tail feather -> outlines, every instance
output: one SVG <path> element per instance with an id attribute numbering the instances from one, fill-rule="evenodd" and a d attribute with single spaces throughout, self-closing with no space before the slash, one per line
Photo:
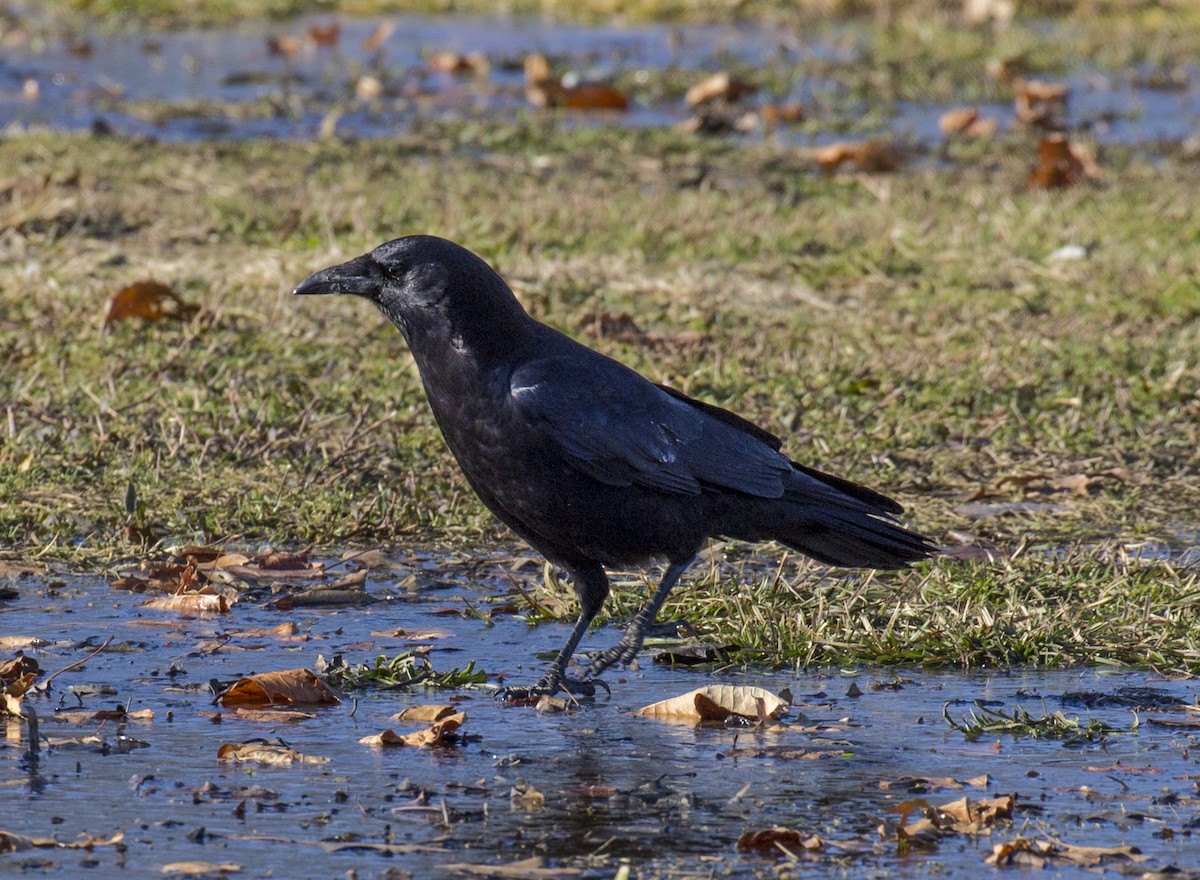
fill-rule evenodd
<path id="1" fill-rule="evenodd" d="M 901 525 L 894 517 L 904 509 L 887 497 L 850 481 L 797 465 L 783 498 L 764 500 L 748 518 L 743 507 L 740 521 L 726 534 L 750 540 L 776 540 L 822 563 L 841 567 L 895 569 L 936 554 L 939 549 L 924 536 Z"/>

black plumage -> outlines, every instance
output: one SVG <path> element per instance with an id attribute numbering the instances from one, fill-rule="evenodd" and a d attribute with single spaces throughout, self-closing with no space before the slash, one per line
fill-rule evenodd
<path id="1" fill-rule="evenodd" d="M 616 646 L 598 655 L 587 669 L 588 679 L 635 656 L 665 597 L 709 536 L 720 536 L 749 541 L 776 540 L 828 565 L 892 569 L 929 556 L 935 549 L 925 538 L 894 521 L 903 508 L 880 493 L 788 460 L 777 437 L 732 413 L 658 384 L 528 316 L 503 280 L 482 259 L 448 240 L 412 235 L 383 244 L 370 253 L 312 275 L 295 289 L 295 294 L 354 294 L 370 300 L 402 331 L 413 354 L 436 421 L 471 487 L 502 522 L 553 562 L 571 572 L 581 611 L 569 638 L 544 677 L 526 694 L 587 687 L 564 676 L 571 655 L 610 591 L 605 568 L 665 559 L 668 565 L 659 587 Z"/>

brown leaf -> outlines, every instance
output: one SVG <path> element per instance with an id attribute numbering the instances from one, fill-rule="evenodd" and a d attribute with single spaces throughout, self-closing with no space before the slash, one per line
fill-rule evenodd
<path id="1" fill-rule="evenodd" d="M 381 747 L 413 746 L 420 747 L 432 745 L 448 738 L 467 720 L 464 712 L 442 718 L 427 729 L 406 734 L 398 734 L 389 729 L 375 735 L 364 737 L 359 740 L 360 744 Z"/>
<path id="2" fill-rule="evenodd" d="M 327 705 L 339 703 L 340 699 L 333 690 L 310 669 L 302 668 L 289 670 L 261 673 L 240 679 L 219 695 L 218 702 L 227 707 L 255 707 L 302 704 L 307 705 Z"/>
<path id="3" fill-rule="evenodd" d="M 206 878 L 215 876 L 241 872 L 244 868 L 239 864 L 229 862 L 221 863 L 189 860 L 164 864 L 161 869 L 161 873 L 169 876 L 176 875 L 202 877 Z"/>
<path id="4" fill-rule="evenodd" d="M 979 119 L 979 110 L 976 106 L 952 109 L 943 113 L 939 118 L 939 128 L 943 134 L 948 135 L 963 133 Z"/>
<path id="5" fill-rule="evenodd" d="M 1023 837 L 993 845 L 993 854 L 984 860 L 989 864 L 1001 866 L 1022 865 L 1041 868 L 1048 864 L 1094 867 L 1113 862 L 1139 862 L 1147 860 L 1147 856 L 1142 855 L 1139 849 L 1133 846 L 1097 847 L 1076 846 L 1051 840 L 1030 841 Z"/>
<path id="6" fill-rule="evenodd" d="M 874 140 L 859 142 L 837 142 L 811 151 L 811 158 L 827 172 L 831 172 L 848 163 L 863 171 L 872 172 L 885 172 L 897 170 L 904 161 L 904 154 L 898 146 L 886 141 Z"/>
<path id="7" fill-rule="evenodd" d="M 141 606 L 150 609 L 171 611 L 186 615 L 217 614 L 222 614 L 230 612 L 230 604 L 224 595 L 189 592 L 174 595 L 154 598 L 148 600 Z"/>
<path id="8" fill-rule="evenodd" d="M 325 22 L 310 22 L 307 31 L 309 37 L 316 46 L 330 47 L 336 45 L 341 36 L 341 22 L 335 18 Z"/>
<path id="9" fill-rule="evenodd" d="M 303 41 L 301 37 L 291 34 L 275 35 L 266 37 L 266 46 L 268 55 L 292 58 L 299 54 L 303 48 Z"/>
<path id="10" fill-rule="evenodd" d="M 330 759 L 322 757 L 305 755 L 293 749 L 259 743 L 225 743 L 219 747 L 217 754 L 218 761 L 226 763 L 257 763 L 270 765 L 285 766 L 298 763 L 317 764 L 327 763 Z"/>
<path id="11" fill-rule="evenodd" d="M 580 869 L 561 867 L 546 868 L 541 857 L 535 856 L 520 861 L 499 865 L 489 865 L 466 863 L 443 864 L 438 866 L 443 871 L 508 880 L 569 880 L 579 875 Z"/>
<path id="12" fill-rule="evenodd" d="M 805 108 L 798 104 L 783 104 L 767 103 L 760 108 L 760 114 L 763 124 L 768 128 L 773 128 L 782 124 L 797 124 L 804 121 L 806 114 Z"/>
<path id="13" fill-rule="evenodd" d="M 398 713 L 394 714 L 390 720 L 405 722 L 417 722 L 428 723 L 438 721 L 455 713 L 454 707 L 447 704 L 424 704 L 409 707 Z"/>
<path id="14" fill-rule="evenodd" d="M 1018 76 L 1010 84 L 1014 91 L 1014 104 L 1015 114 L 1019 122 L 1028 125 L 1043 126 L 1052 128 L 1058 126 L 1065 111 L 1068 92 L 1066 85 L 1035 80 L 1026 80 Z"/>
<path id="15" fill-rule="evenodd" d="M 379 51 L 384 43 L 393 34 L 396 25 L 391 21 L 382 21 L 375 26 L 371 33 L 363 40 L 362 45 L 364 52 L 371 54 Z"/>
<path id="16" fill-rule="evenodd" d="M 634 715 L 662 720 L 681 720 L 693 722 L 710 721 L 723 721 L 731 715 L 737 715 L 756 720 L 761 714 L 774 720 L 785 712 L 789 704 L 778 696 L 761 688 L 745 686 L 721 685 L 712 685 L 635 710 Z"/>
<path id="17" fill-rule="evenodd" d="M 757 89 L 755 85 L 736 78 L 726 71 L 722 71 L 707 77 L 693 85 L 685 94 L 685 103 L 691 108 L 716 100 L 735 102 L 745 95 L 754 93 Z"/>
<path id="18" fill-rule="evenodd" d="M 454 74 L 464 74 L 469 73 L 479 76 L 486 76 L 490 69 L 490 64 L 485 54 L 474 52 L 465 54 L 456 52 L 445 51 L 431 54 L 426 60 L 427 67 L 433 71 Z"/>
<path id="19" fill-rule="evenodd" d="M 781 850 L 789 852 L 803 851 L 818 852 L 825 849 L 825 842 L 817 835 L 804 833 L 798 830 L 779 827 L 746 831 L 739 836 L 736 845 L 737 850 L 754 850 L 772 852 Z"/>
<path id="20" fill-rule="evenodd" d="M 119 321 L 134 318 L 139 318 L 149 321 L 172 319 L 184 321 L 190 320 L 199 311 L 199 307 L 183 301 L 177 293 L 167 285 L 151 280 L 145 280 L 128 285 L 117 292 L 110 301 L 103 325 L 104 329 Z"/>
<path id="21" fill-rule="evenodd" d="M 1095 156 L 1086 147 L 1068 140 L 1065 134 L 1053 133 L 1042 139 L 1037 148 L 1038 165 L 1030 172 L 1027 182 L 1028 188 L 1061 188 L 1101 177 L 1101 171 Z"/>

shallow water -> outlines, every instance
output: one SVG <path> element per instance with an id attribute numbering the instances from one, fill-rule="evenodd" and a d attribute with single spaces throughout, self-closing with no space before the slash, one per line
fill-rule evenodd
<path id="1" fill-rule="evenodd" d="M 821 106 L 835 115 L 813 130 L 781 128 L 769 136 L 784 144 L 810 144 L 844 137 L 833 132 L 850 126 L 853 135 L 909 139 L 928 147 L 939 143 L 938 117 L 954 103 L 889 101 L 884 95 L 834 108 L 845 88 L 810 61 L 848 60 L 870 37 L 833 31 L 792 33 L 750 25 L 668 27 L 661 25 L 585 27 L 537 19 L 394 17 L 395 29 L 379 53 L 365 49 L 362 43 L 382 19 L 342 19 L 341 37 L 333 48 L 307 43 L 291 58 L 267 52 L 268 37 L 305 34 L 310 24 L 327 23 L 328 17 L 302 19 L 286 24 L 250 23 L 229 29 L 156 32 L 143 35 L 79 35 L 73 41 L 51 40 L 7 47 L 0 57 L 0 130 L 39 127 L 106 131 L 171 140 L 314 138 L 332 112 L 337 114 L 336 131 L 342 136 L 384 136 L 409 129 L 422 119 L 507 118 L 526 111 L 520 62 L 526 53 L 543 52 L 562 59 L 582 79 L 605 79 L 622 74 L 639 84 L 664 71 L 685 71 L 685 81 L 725 68 L 808 70 L 784 94 L 762 95 L 747 107 L 769 100 Z M 1141 71 L 1104 72 L 1082 65 L 1063 80 L 1072 89 L 1067 121 L 1072 129 L 1086 129 L 1099 143 L 1180 142 L 1200 131 L 1200 68 L 1183 70 L 1171 89 L 1149 88 Z M 690 115 L 682 101 L 656 97 L 655 89 L 633 86 L 631 112 L 557 116 L 562 124 L 664 126 L 680 123 Z M 437 51 L 482 52 L 492 63 L 487 77 L 460 77 L 427 71 L 425 57 Z M 354 86 L 367 73 L 387 85 L 382 98 L 357 100 Z M 1007 128 L 1013 124 L 1012 107 L 1000 103 L 979 108 Z M 741 137 L 763 138 L 761 130 Z"/>
<path id="2" fill-rule="evenodd" d="M 495 561 L 481 565 L 429 556 L 403 559 L 398 570 L 372 570 L 367 589 L 383 601 L 361 608 L 279 612 L 253 602 L 239 602 L 227 616 L 189 619 L 140 607 L 144 597 L 112 590 L 99 576 L 10 580 L 20 595 L 0 608 L 0 636 L 39 636 L 47 644 L 27 651 L 49 673 L 85 657 L 110 636 L 109 649 L 53 682 L 50 696 L 26 701 L 40 716 L 43 737 L 100 735 L 106 745 L 44 748 L 35 767 L 28 762 L 25 725 L 10 721 L 0 752 L 0 831 L 67 840 L 125 832 L 122 848 L 34 849 L 0 855 L 0 875 L 87 876 L 157 876 L 164 865 L 185 860 L 239 864 L 242 877 L 378 877 L 391 867 L 430 877 L 447 864 L 500 865 L 541 854 L 548 868 L 576 868 L 586 877 L 612 877 L 624 858 L 643 876 L 775 877 L 780 858 L 737 852 L 734 843 L 743 831 L 783 825 L 843 846 L 808 857 L 795 871 L 849 877 L 980 877 L 993 844 L 1021 835 L 1090 846 L 1136 846 L 1147 859 L 1135 871 L 1200 866 L 1200 727 L 1162 727 L 1155 721 L 1195 722 L 1196 683 L 1096 670 L 941 673 L 917 670 L 783 671 L 665 667 L 644 657 L 641 669 L 609 676 L 613 696 L 584 702 L 577 711 L 549 714 L 497 702 L 486 690 L 361 692 L 296 724 L 254 722 L 213 706 L 208 684 L 256 672 L 312 666 L 323 655 L 362 663 L 415 645 L 380 633 L 440 630 L 446 637 L 424 640 L 437 671 L 475 664 L 519 684 L 538 673 L 534 652 L 552 652 L 565 636 L 565 625 L 530 626 L 517 614 L 495 615 L 492 626 L 462 612 L 512 599 L 512 577 L 529 587 L 532 577 Z M 781 733 L 668 724 L 631 715 L 636 708 L 712 683 L 753 685 L 795 694 L 791 728 Z M 896 839 L 894 806 L 916 796 L 935 804 L 1011 794 L 1018 798 L 1014 820 L 980 836 L 950 835 L 933 848 L 902 850 Z M 942 720 L 943 705 L 955 719 L 969 715 L 977 699 L 1010 713 L 1018 704 L 1034 715 L 1060 710 L 1129 731 L 1096 742 L 986 736 L 972 743 Z M 358 743 L 359 738 L 399 724 L 388 718 L 405 706 L 452 700 L 468 715 L 461 742 L 447 747 L 382 751 Z M 329 758 L 328 763 L 285 767 L 229 766 L 215 760 L 221 743 L 277 737 L 304 754 Z M 55 708 L 107 708 L 116 704 L 155 713 L 148 724 L 55 724 Z M 974 778 L 987 773 L 987 787 L 924 792 L 900 781 L 907 777 Z M 295 620 L 307 642 L 228 634 L 251 627 L 272 627 Z M 527 808 L 509 798 L 519 779 L 545 796 L 544 805 Z M 610 626 L 593 632 L 586 645 L 605 646 L 619 635 Z M 1055 867 L 1037 876 L 1093 876 L 1081 867 Z M 1150 707 L 1133 712 L 1120 695 Z"/>

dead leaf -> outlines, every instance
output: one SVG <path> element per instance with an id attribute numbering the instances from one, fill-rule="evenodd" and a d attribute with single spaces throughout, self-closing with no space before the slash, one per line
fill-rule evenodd
<path id="1" fill-rule="evenodd" d="M 896 170 L 904 161 L 903 151 L 895 144 L 880 140 L 870 140 L 861 142 L 838 142 L 812 150 L 810 156 L 825 172 L 831 172 L 848 163 L 859 170 L 869 172 L 887 172 Z"/>
<path id="2" fill-rule="evenodd" d="M 825 842 L 817 835 L 804 833 L 797 830 L 780 827 L 742 832 L 735 845 L 738 850 L 756 850 L 770 852 L 778 851 L 791 852 L 803 851 L 818 852 L 825 849 Z"/>
<path id="3" fill-rule="evenodd" d="M 438 721 L 455 713 L 454 707 L 447 704 L 425 704 L 416 706 L 411 706 L 392 716 L 392 721 L 429 723 Z"/>
<path id="4" fill-rule="evenodd" d="M 1065 110 L 1069 90 L 1065 85 L 1037 80 L 1027 80 L 1021 77 L 1016 77 L 1009 83 L 1014 92 L 1014 109 L 1018 121 L 1027 125 L 1054 127 L 1060 125 Z"/>
<path id="5" fill-rule="evenodd" d="M 266 38 L 266 47 L 268 55 L 282 57 L 290 59 L 298 55 L 303 50 L 303 41 L 301 37 L 291 34 L 271 35 Z"/>
<path id="6" fill-rule="evenodd" d="M 967 107 L 952 109 L 943 113 L 939 118 L 939 128 L 943 134 L 948 135 L 963 133 L 979 118 L 979 107 Z"/>
<path id="7" fill-rule="evenodd" d="M 545 868 L 543 858 L 535 856 L 527 859 L 500 865 L 489 865 L 462 863 L 444 864 L 438 866 L 441 870 L 458 873 L 507 880 L 568 880 L 581 874 L 579 869 L 563 867 Z"/>
<path id="8" fill-rule="evenodd" d="M 510 790 L 510 807 L 530 811 L 541 809 L 544 805 L 546 799 L 543 793 L 522 780 L 518 780 Z"/>
<path id="9" fill-rule="evenodd" d="M 963 18 L 969 24 L 974 25 L 992 22 L 998 25 L 1006 25 L 1011 21 L 1015 12 L 1014 0 L 963 0 Z"/>
<path id="10" fill-rule="evenodd" d="M 305 755 L 293 749 L 259 743 L 225 743 L 218 748 L 217 755 L 218 761 L 226 763 L 256 763 L 280 766 L 285 766 L 298 763 L 311 764 L 326 764 L 330 759 L 322 757 Z"/>
<path id="11" fill-rule="evenodd" d="M 230 604 L 224 595 L 189 592 L 175 595 L 150 599 L 143 603 L 142 608 L 171 611 L 186 615 L 217 614 L 229 613 Z"/>
<path id="12" fill-rule="evenodd" d="M 362 45 L 364 52 L 371 54 L 378 52 L 386 41 L 393 34 L 396 25 L 391 21 L 383 21 L 378 23 L 369 35 L 363 40 Z"/>
<path id="13" fill-rule="evenodd" d="M 472 74 L 482 77 L 487 76 L 490 70 L 490 63 L 486 55 L 478 52 L 474 52 L 465 54 L 456 52 L 445 51 L 431 54 L 426 60 L 426 65 L 430 70 L 443 73 L 458 74 Z"/>
<path id="14" fill-rule="evenodd" d="M 335 18 L 325 22 L 310 22 L 307 28 L 307 32 L 310 39 L 316 46 L 330 47 L 336 45 L 341 36 L 341 22 Z"/>
<path id="15" fill-rule="evenodd" d="M 694 84 L 685 94 L 685 102 L 688 107 L 694 107 L 717 100 L 735 102 L 745 95 L 752 94 L 757 90 L 756 86 L 746 81 L 736 78 L 727 71 L 721 71 Z"/>
<path id="16" fill-rule="evenodd" d="M 762 688 L 730 685 L 712 685 L 635 710 L 634 715 L 662 720 L 681 720 L 693 722 L 713 721 L 722 722 L 732 714 L 751 719 L 758 719 L 761 715 L 775 720 L 787 710 L 789 703 L 778 696 Z"/>
<path id="17" fill-rule="evenodd" d="M 241 865 L 234 863 L 217 863 L 198 861 L 181 861 L 166 864 L 162 866 L 161 873 L 168 875 L 176 875 L 206 877 L 210 877 L 217 874 L 237 873 L 243 870 Z"/>
<path id="18" fill-rule="evenodd" d="M 228 707 L 256 707 L 286 705 L 327 705 L 339 703 L 340 699 L 334 691 L 310 669 L 300 668 L 290 670 L 262 673 L 240 679 L 219 695 L 217 702 Z"/>
<path id="19" fill-rule="evenodd" d="M 389 729 L 378 734 L 364 737 L 359 740 L 360 744 L 381 747 L 410 746 L 420 747 L 432 745 L 449 738 L 467 720 L 464 712 L 442 718 L 427 729 L 406 734 L 398 734 Z"/>
<path id="20" fill-rule="evenodd" d="M 764 126 L 770 129 L 782 124 L 797 124 L 803 122 L 806 117 L 805 108 L 798 104 L 781 104 L 769 103 L 763 105 L 759 111 Z"/>
<path id="21" fill-rule="evenodd" d="M 539 53 L 533 53 L 526 56 L 524 62 L 524 74 L 527 100 L 534 106 L 540 109 L 554 108 L 584 110 L 627 110 L 629 104 L 628 99 L 623 93 L 605 84 L 588 82 L 568 85 L 552 73 L 548 58 Z"/>
<path id="22" fill-rule="evenodd" d="M 117 292 L 110 301 L 102 327 L 105 331 L 114 323 L 132 318 L 140 318 L 150 322 L 168 319 L 188 321 L 198 313 L 199 307 L 185 302 L 171 287 L 156 281 L 146 280 L 128 285 Z"/>
<path id="23" fill-rule="evenodd" d="M 1132 846 L 1106 847 L 1083 847 L 1050 840 L 1031 840 L 1020 837 L 994 845 L 992 854 L 985 859 L 986 863 L 999 866 L 1021 866 L 1043 868 L 1048 864 L 1057 865 L 1078 865 L 1093 867 L 1107 863 L 1124 861 L 1137 862 L 1145 861 L 1148 857 L 1141 854 L 1137 848 Z"/>

